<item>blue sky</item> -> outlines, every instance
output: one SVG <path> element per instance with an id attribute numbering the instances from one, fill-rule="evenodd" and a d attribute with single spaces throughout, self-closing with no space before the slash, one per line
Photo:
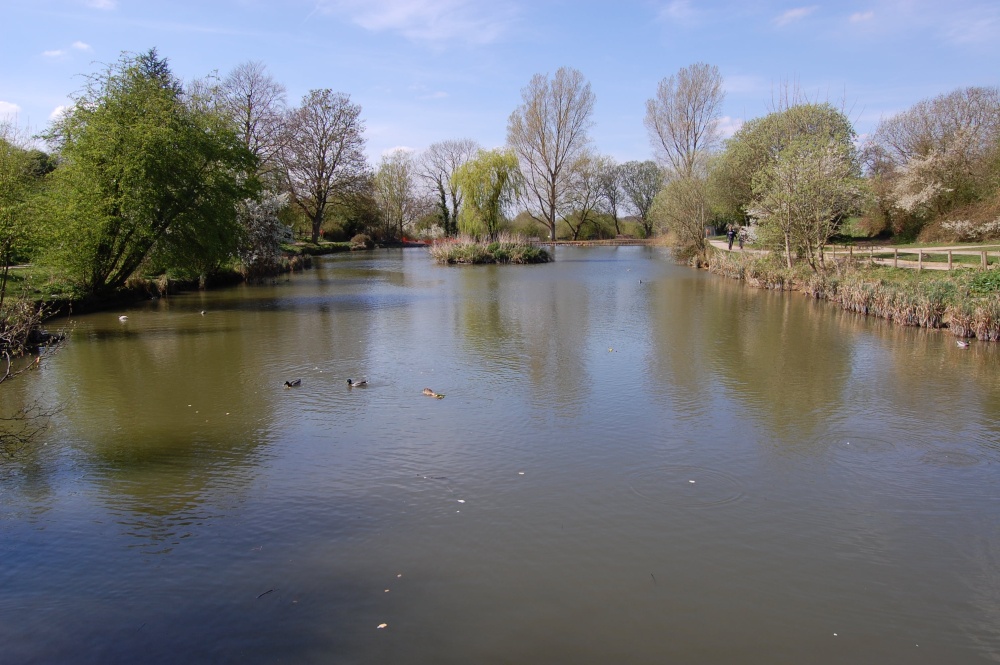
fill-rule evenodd
<path id="1" fill-rule="evenodd" d="M 766 114 L 784 85 L 794 85 L 810 98 L 842 105 L 861 135 L 872 130 L 880 118 L 905 109 L 920 100 L 969 85 L 1000 86 L 1000 3 L 995 0 L 882 0 L 829 2 L 750 0 L 739 2 L 713 1 L 399 0 L 0 0 L 4 26 L 0 49 L 0 113 L 35 132 L 45 129 L 54 110 L 68 103 L 87 75 L 116 60 L 121 51 L 141 52 L 155 46 L 183 80 L 227 72 L 243 61 L 260 60 L 288 90 L 288 102 L 294 105 L 311 88 L 329 88 L 346 93 L 362 106 L 370 157 L 374 163 L 383 152 L 400 146 L 419 150 L 436 141 L 470 137 L 489 147 L 504 144 L 507 118 L 520 102 L 521 90 L 535 73 L 553 73 L 562 65 L 581 70 L 597 98 L 591 137 L 596 149 L 621 161 L 651 158 L 652 152 L 643 122 L 646 100 L 653 96 L 659 81 L 694 61 L 718 65 L 726 90 L 724 126 L 731 132 L 743 120 Z"/>

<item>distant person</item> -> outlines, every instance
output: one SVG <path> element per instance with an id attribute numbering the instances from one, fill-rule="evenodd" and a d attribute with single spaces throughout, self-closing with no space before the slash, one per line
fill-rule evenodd
<path id="1" fill-rule="evenodd" d="M 728 248 L 731 252 L 736 233 L 732 227 L 729 227 L 727 231 Z"/>
<path id="2" fill-rule="evenodd" d="M 741 228 L 737 234 L 738 238 L 739 248 L 742 251 L 744 247 L 744 242 L 746 235 L 745 229 Z"/>

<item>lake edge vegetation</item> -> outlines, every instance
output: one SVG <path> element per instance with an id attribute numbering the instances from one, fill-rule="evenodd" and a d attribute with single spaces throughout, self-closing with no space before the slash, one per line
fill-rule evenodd
<path id="1" fill-rule="evenodd" d="M 1000 270 L 982 270 L 966 268 L 950 271 L 916 271 L 911 269 L 882 266 L 859 259 L 841 259 L 829 262 L 824 270 L 814 271 L 801 263 L 790 268 L 776 255 L 712 250 L 706 266 L 714 274 L 742 281 L 751 287 L 783 291 L 799 291 L 811 297 L 829 301 L 848 311 L 884 319 L 899 325 L 948 330 L 958 338 L 974 338 L 984 341 L 1000 341 Z"/>

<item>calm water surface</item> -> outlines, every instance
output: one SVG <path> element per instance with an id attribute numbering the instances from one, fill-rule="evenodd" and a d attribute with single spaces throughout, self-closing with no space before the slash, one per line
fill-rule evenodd
<path id="1" fill-rule="evenodd" d="M 316 269 L 269 286 L 183 295 L 132 309 L 73 319 L 69 343 L 36 373 L 3 388 L 1 411 L 32 402 L 61 409 L 43 443 L 0 467 L 0 661 L 14 663 L 955 663 L 1000 661 L 1000 349 L 980 342 L 964 352 L 945 334 L 890 327 L 802 297 L 757 291 L 673 264 L 654 249 L 565 249 L 547 266 L 450 268 L 433 265 L 421 249 L 327 258 Z M 345 379 L 364 376 L 369 386 L 348 390 Z M 447 395 L 442 401 L 422 396 L 425 386 Z"/>

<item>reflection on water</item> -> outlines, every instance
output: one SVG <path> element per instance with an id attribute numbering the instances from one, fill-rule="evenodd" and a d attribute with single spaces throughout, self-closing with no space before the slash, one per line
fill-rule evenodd
<path id="1" fill-rule="evenodd" d="M 115 312 L 77 318 L 68 345 L 32 376 L 4 387 L 0 417 L 28 402 L 61 409 L 46 440 L 0 470 L 0 639 L 11 662 L 330 662 L 931 663 L 1000 660 L 997 498 L 1000 461 L 1000 350 L 983 343 L 961 352 L 945 334 L 887 326 L 796 295 L 757 291 L 673 264 L 658 250 L 558 248 L 555 263 L 542 266 L 440 267 L 421 250 L 382 251 L 322 259 L 315 270 L 262 286 L 183 295 L 132 307 L 123 325 Z M 345 379 L 364 376 L 369 386 L 350 390 Z M 421 395 L 424 386 L 447 395 L 440 401 Z"/>

